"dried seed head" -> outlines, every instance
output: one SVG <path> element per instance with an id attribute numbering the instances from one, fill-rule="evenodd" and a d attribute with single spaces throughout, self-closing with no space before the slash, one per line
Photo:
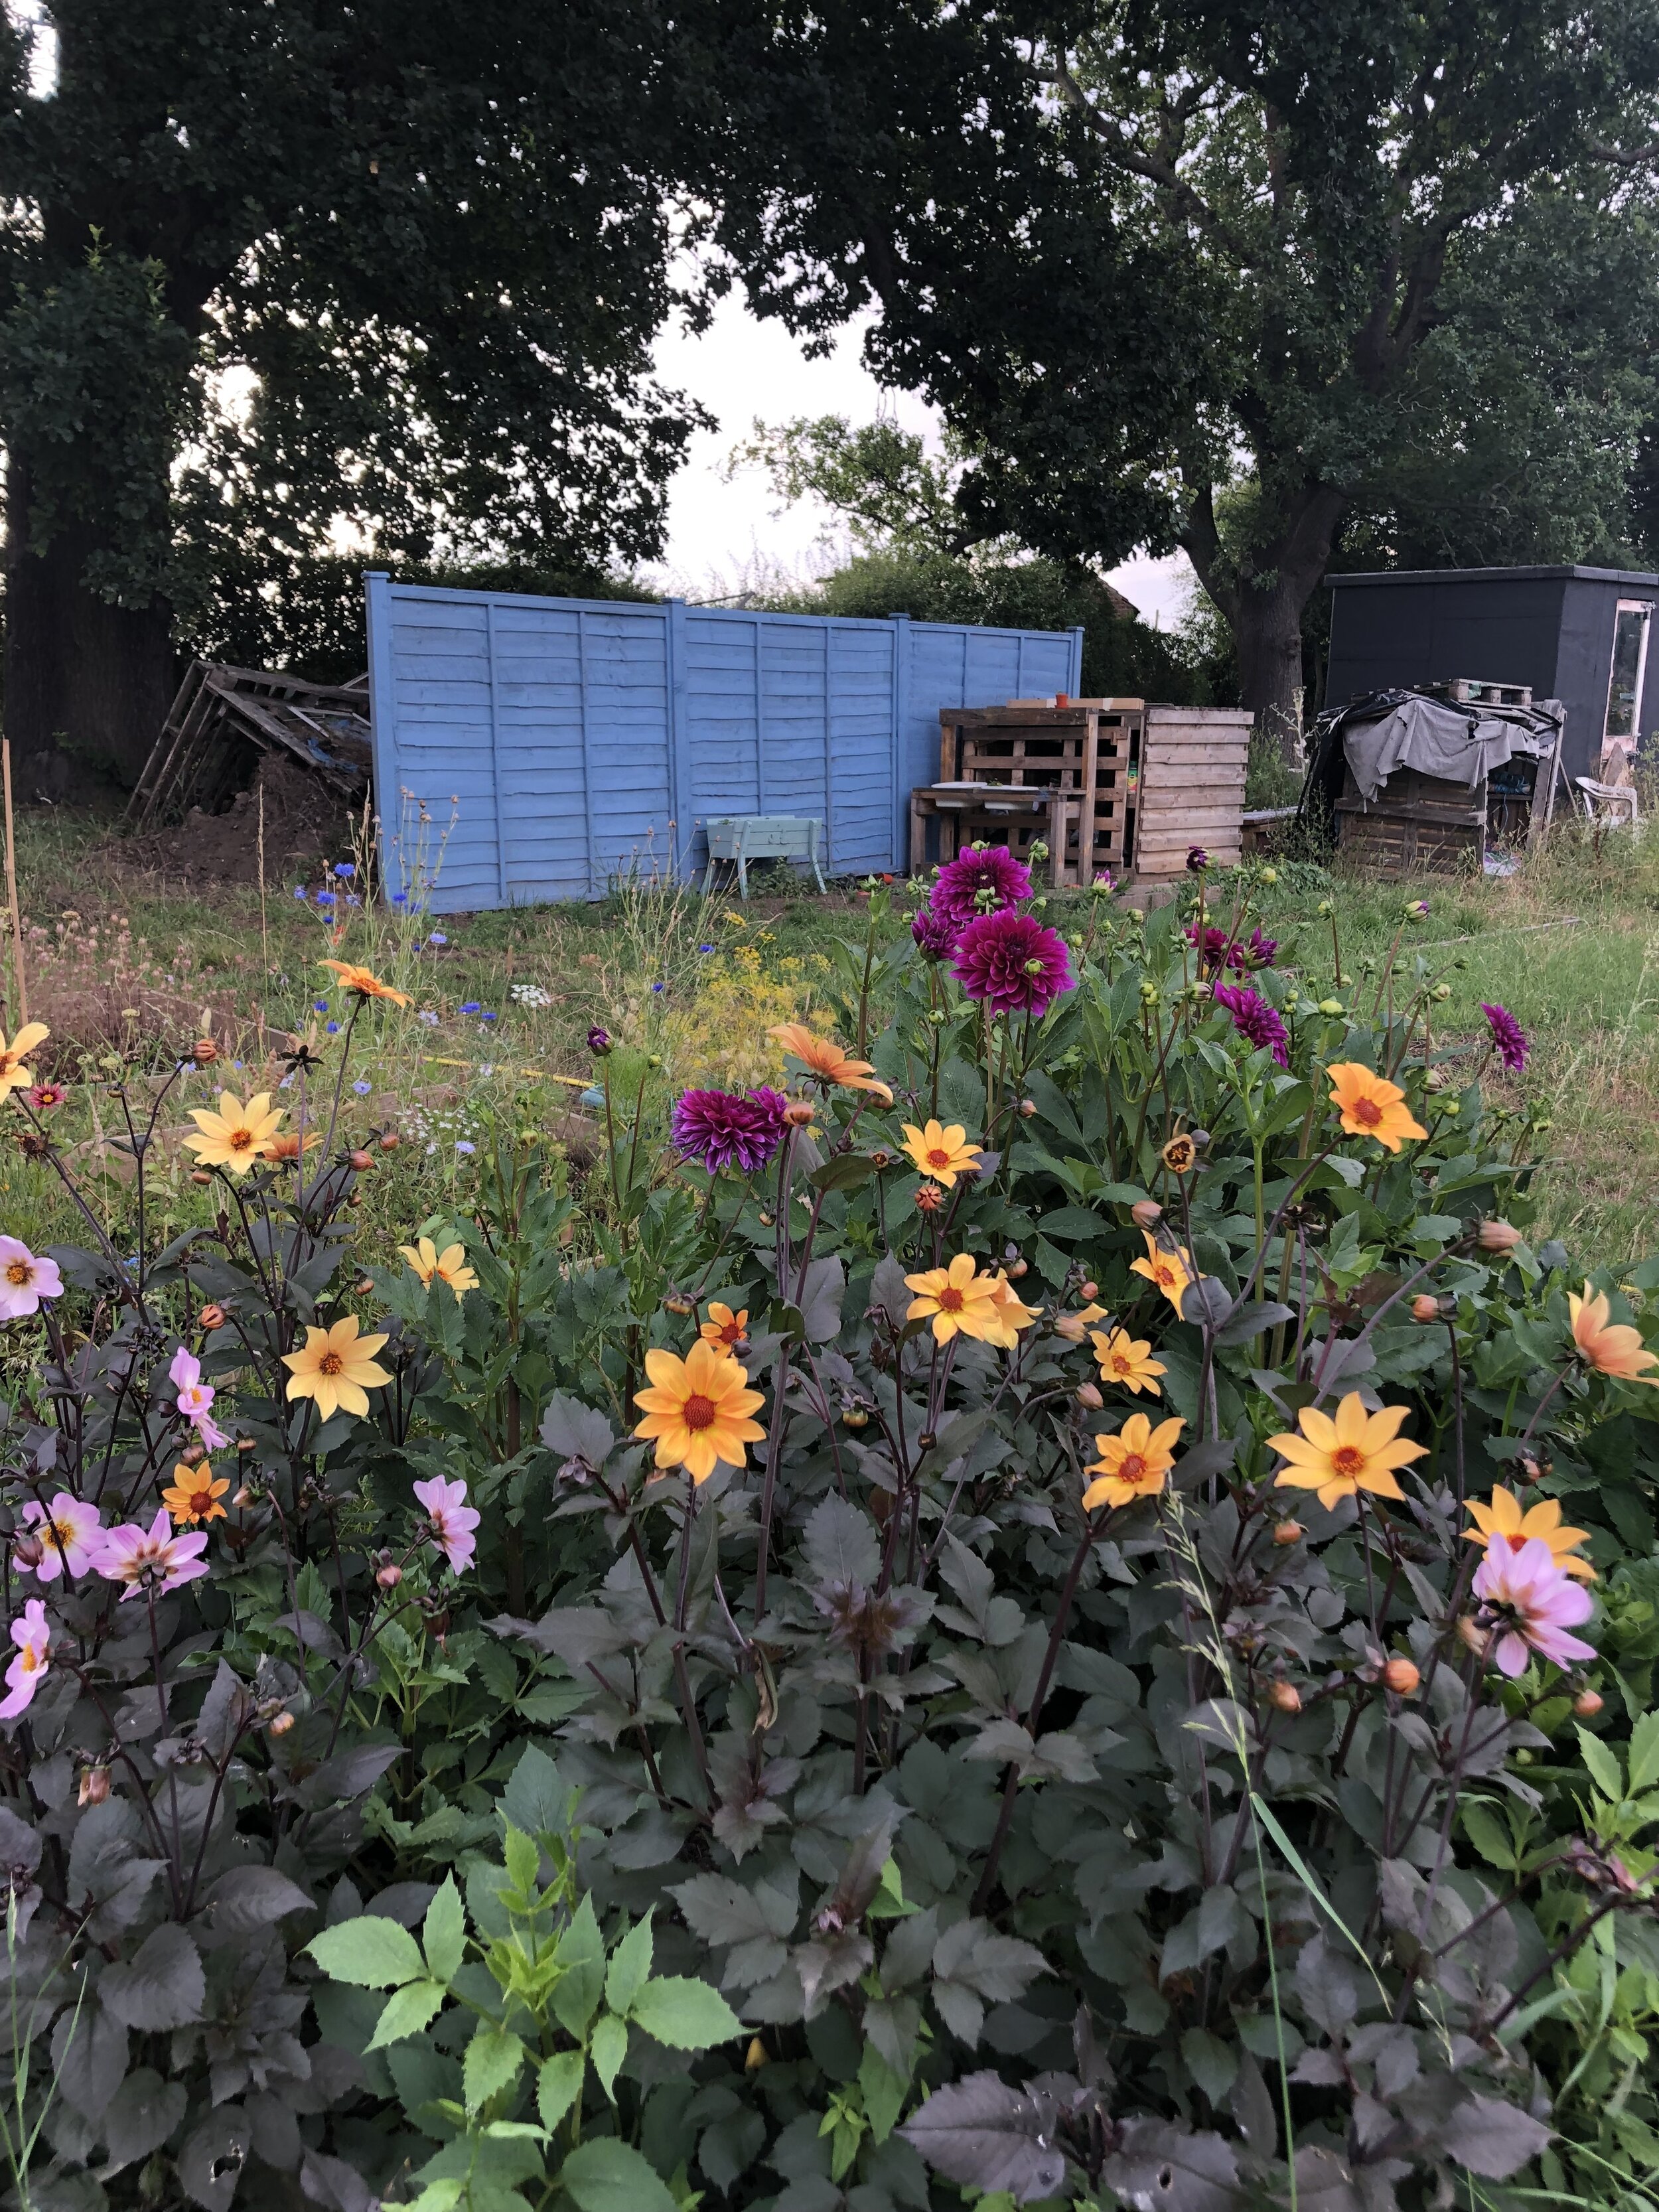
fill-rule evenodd
<path id="1" fill-rule="evenodd" d="M 939 1211 L 943 1203 L 944 1193 L 938 1185 L 925 1182 L 918 1189 L 915 1201 L 918 1210 L 928 1214 Z"/>

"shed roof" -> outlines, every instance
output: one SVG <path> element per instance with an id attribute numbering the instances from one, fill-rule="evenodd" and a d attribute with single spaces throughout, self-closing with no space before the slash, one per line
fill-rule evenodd
<path id="1" fill-rule="evenodd" d="M 1345 572 L 1329 574 L 1325 580 L 1333 587 L 1358 584 L 1380 585 L 1571 579 L 1659 588 L 1659 574 L 1575 565 L 1547 565 L 1398 571 Z"/>

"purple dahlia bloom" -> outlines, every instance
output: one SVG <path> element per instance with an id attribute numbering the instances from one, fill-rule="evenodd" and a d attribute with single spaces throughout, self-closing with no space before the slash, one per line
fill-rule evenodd
<path id="1" fill-rule="evenodd" d="M 1187 871 L 1200 874 L 1206 870 L 1209 864 L 1207 853 L 1201 846 L 1194 845 L 1188 848 L 1186 863 Z"/>
<path id="2" fill-rule="evenodd" d="M 1266 939 L 1258 925 L 1249 939 L 1235 939 L 1230 932 L 1209 926 L 1204 929 L 1201 957 L 1205 971 L 1213 973 L 1224 966 L 1239 973 L 1268 965 L 1277 948 L 1277 940 Z M 1188 923 L 1185 933 L 1188 942 L 1197 948 L 1199 940 L 1197 923 Z"/>
<path id="3" fill-rule="evenodd" d="M 712 1090 L 689 1090 L 676 1102 L 672 1118 L 672 1134 L 677 1150 L 684 1156 L 696 1159 L 711 1173 L 732 1165 L 748 1176 L 763 1170 L 776 1154 L 785 1133 L 787 1099 L 770 1086 L 762 1086 L 743 1096 Z"/>
<path id="4" fill-rule="evenodd" d="M 1518 1073 L 1524 1069 L 1529 1052 L 1529 1040 L 1516 1018 L 1504 1007 L 1482 1002 L 1482 1010 L 1487 1019 L 1492 1043 L 1506 1069 Z"/>
<path id="5" fill-rule="evenodd" d="M 952 969 L 969 997 L 988 1002 L 994 1012 L 1044 1013 L 1060 994 L 1076 988 L 1066 943 L 1058 933 L 1029 916 L 1006 910 L 973 921 L 964 930 L 956 947 Z"/>
<path id="6" fill-rule="evenodd" d="M 942 869 L 929 898 L 932 910 L 941 924 L 957 933 L 986 915 L 1012 908 L 1033 895 L 1030 870 L 1005 847 L 966 850 Z M 988 894 L 991 902 L 988 906 L 981 901 Z"/>
<path id="7" fill-rule="evenodd" d="M 913 919 L 911 927 L 914 940 L 925 957 L 938 962 L 949 958 L 953 950 L 960 931 L 942 918 L 930 904 L 924 904 Z"/>
<path id="8" fill-rule="evenodd" d="M 1288 1068 L 1288 1036 L 1279 1012 L 1251 987 L 1221 985 L 1212 994 L 1214 1002 L 1226 1009 L 1232 1019 L 1236 1031 L 1248 1041 L 1253 1048 L 1268 1047 L 1277 1065 Z"/>

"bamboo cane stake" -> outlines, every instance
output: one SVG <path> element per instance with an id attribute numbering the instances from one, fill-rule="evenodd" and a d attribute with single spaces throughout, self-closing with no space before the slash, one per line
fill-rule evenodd
<path id="1" fill-rule="evenodd" d="M 13 940 L 15 975 L 17 1003 L 17 1028 L 26 1027 L 28 1018 L 27 992 L 15 867 L 11 757 L 9 738 L 0 739 L 0 775 L 3 780 L 6 880 Z"/>

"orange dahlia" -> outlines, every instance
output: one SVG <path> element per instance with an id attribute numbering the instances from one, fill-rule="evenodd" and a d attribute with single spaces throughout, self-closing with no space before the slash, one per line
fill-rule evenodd
<path id="1" fill-rule="evenodd" d="M 1334 1085 L 1329 1102 L 1339 1109 L 1342 1128 L 1349 1134 L 1374 1137 L 1391 1152 L 1399 1153 L 1403 1139 L 1425 1139 L 1428 1133 L 1412 1115 L 1402 1090 L 1358 1061 L 1329 1065 L 1325 1071 Z"/>
<path id="2" fill-rule="evenodd" d="M 720 1462 L 739 1468 L 745 1462 L 747 1444 L 763 1440 L 765 1431 L 750 1418 L 763 1402 L 763 1393 L 749 1388 L 746 1371 L 731 1355 L 699 1339 L 684 1359 L 666 1349 L 651 1349 L 644 1356 L 650 1387 L 635 1393 L 635 1403 L 644 1411 L 633 1435 L 655 1443 L 655 1465 L 661 1470 L 684 1465 L 696 1483 L 708 1480 Z"/>

